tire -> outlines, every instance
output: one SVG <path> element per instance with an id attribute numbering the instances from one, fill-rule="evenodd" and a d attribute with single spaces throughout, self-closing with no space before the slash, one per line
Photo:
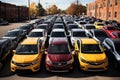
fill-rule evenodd
<path id="1" fill-rule="evenodd" d="M 116 61 L 114 61 L 114 68 L 117 70 L 119 66 L 118 67 L 118 62 Z"/>
<path id="2" fill-rule="evenodd" d="M 2 63 L 0 61 L 0 71 L 2 68 Z"/>

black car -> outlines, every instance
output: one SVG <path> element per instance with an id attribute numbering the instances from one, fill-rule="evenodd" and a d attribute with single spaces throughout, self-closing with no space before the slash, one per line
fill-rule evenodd
<path id="1" fill-rule="evenodd" d="M 114 68 L 119 69 L 120 69 L 120 39 L 117 38 L 117 39 L 106 38 L 103 43 L 104 47 L 108 50 L 106 51 L 110 51 L 108 53 L 110 59 L 113 59 L 110 61 L 113 61 L 114 67 Z"/>
<path id="2" fill-rule="evenodd" d="M 6 33 L 3 38 L 10 39 L 11 39 L 13 44 L 14 44 L 14 47 L 12 48 L 16 48 L 17 44 L 23 39 L 26 37 L 26 33 L 21 29 L 13 29 L 15 30 L 11 30 Z"/>
<path id="3" fill-rule="evenodd" d="M 104 40 L 105 39 L 110 37 L 106 34 L 107 33 L 102 30 L 97 29 L 93 29 L 89 31 L 90 32 L 86 34 L 89 36 L 89 37 L 94 39 L 102 44 L 102 43 Z"/>
<path id="4" fill-rule="evenodd" d="M 21 29 L 26 32 L 27 35 L 33 28 L 34 30 L 34 26 L 31 25 L 31 24 L 28 24 L 21 26 L 17 29 Z"/>
<path id="5" fill-rule="evenodd" d="M 2 67 L 2 62 L 6 59 L 7 55 L 9 55 L 11 53 L 12 49 L 12 41 L 9 39 L 0 38 L 0 70 Z"/>

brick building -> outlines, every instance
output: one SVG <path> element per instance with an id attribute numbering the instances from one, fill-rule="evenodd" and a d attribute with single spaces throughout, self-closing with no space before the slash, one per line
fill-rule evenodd
<path id="1" fill-rule="evenodd" d="M 120 6 L 120 0 L 94 0 L 96 1 L 87 4 L 87 16 L 93 16 L 100 19 L 105 20 L 115 20 L 119 22 L 120 22 L 120 8 L 119 10 Z"/>

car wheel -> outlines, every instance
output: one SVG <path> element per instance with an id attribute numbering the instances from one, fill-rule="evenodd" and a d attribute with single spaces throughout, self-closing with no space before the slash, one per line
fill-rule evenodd
<path id="1" fill-rule="evenodd" d="M 114 68 L 117 69 L 118 69 L 118 65 L 117 61 L 114 61 Z"/>
<path id="2" fill-rule="evenodd" d="M 0 70 L 2 67 L 2 63 L 0 61 Z"/>

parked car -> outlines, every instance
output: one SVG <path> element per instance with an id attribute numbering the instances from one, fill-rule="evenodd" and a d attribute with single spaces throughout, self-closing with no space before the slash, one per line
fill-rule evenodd
<path id="1" fill-rule="evenodd" d="M 111 38 L 120 38 L 120 31 L 114 31 L 116 32 L 111 32 Z"/>
<path id="2" fill-rule="evenodd" d="M 62 39 L 56 38 L 57 39 L 52 39 L 49 46 L 47 51 L 46 52 L 45 65 L 47 70 L 53 72 L 65 72 L 69 71 L 73 69 L 73 65 L 74 59 L 73 55 L 68 42 L 66 39 Z"/>
<path id="3" fill-rule="evenodd" d="M 49 36 L 49 44 L 53 38 L 58 38 L 59 39 L 63 38 L 67 40 L 67 36 L 65 30 L 63 29 L 53 29 L 50 35 Z"/>
<path id="4" fill-rule="evenodd" d="M 2 63 L 7 57 L 11 52 L 12 48 L 12 41 L 9 39 L 0 38 L 0 69 L 3 67 L 1 66 L 5 63 Z"/>
<path id="5" fill-rule="evenodd" d="M 67 26 L 67 30 L 76 29 L 80 29 L 78 25 L 74 23 L 75 24 L 68 24 Z"/>
<path id="6" fill-rule="evenodd" d="M 110 56 L 110 58 L 111 58 L 113 62 L 112 63 L 114 64 L 114 68 L 119 69 L 120 69 L 120 39 L 116 38 L 118 39 L 106 38 L 103 43 L 104 47 L 110 52 L 108 52 L 108 56 Z"/>
<path id="7" fill-rule="evenodd" d="M 11 61 L 11 71 L 16 72 L 18 70 L 30 70 L 34 72 L 38 71 L 40 68 L 42 57 L 42 56 L 44 52 L 44 48 L 40 39 L 32 39 L 28 38 L 26 39 L 18 45 L 17 49 L 12 51 L 14 52 L 14 54 Z"/>
<path id="8" fill-rule="evenodd" d="M 78 64 L 81 70 L 88 71 L 104 71 L 108 69 L 108 59 L 103 49 L 98 42 L 93 39 L 85 38 L 87 39 L 78 39 L 75 44 L 75 50 L 78 58 L 79 64 Z"/>
<path id="9" fill-rule="evenodd" d="M 93 29 L 89 31 L 88 36 L 92 38 L 101 43 L 103 42 L 105 38 L 109 38 L 109 37 L 103 30 L 97 29 Z"/>
<path id="10" fill-rule="evenodd" d="M 73 46 L 74 46 L 74 42 L 75 43 L 77 39 L 82 38 L 87 38 L 88 37 L 85 31 L 86 30 L 80 29 L 72 29 L 70 33 L 71 38 L 70 38 L 72 45 Z"/>
<path id="11" fill-rule="evenodd" d="M 9 31 L 2 37 L 4 38 L 13 40 L 12 41 L 12 42 L 14 45 L 13 49 L 15 49 L 16 48 L 18 43 L 26 37 L 26 33 L 21 29 L 14 29 Z"/>
<path id="12" fill-rule="evenodd" d="M 44 29 L 34 29 L 28 34 L 27 38 L 41 38 L 39 39 L 44 40 L 46 38 L 47 34 Z"/>
<path id="13" fill-rule="evenodd" d="M 1 18 L 0 19 L 0 25 L 8 25 L 9 24 L 8 21 L 6 21 Z"/>
<path id="14" fill-rule="evenodd" d="M 111 25 L 107 25 L 101 28 L 101 29 L 106 32 L 109 36 L 110 37 L 112 37 L 112 34 L 111 33 L 119 30 L 116 29 L 116 28 Z"/>
<path id="15" fill-rule="evenodd" d="M 34 27 L 30 25 L 26 24 L 26 25 L 21 26 L 17 29 L 21 29 L 26 32 L 27 35 L 33 28 L 34 30 Z"/>
<path id="16" fill-rule="evenodd" d="M 105 25 L 101 22 L 94 22 L 94 24 L 97 30 L 98 29 L 99 29 L 103 27 Z"/>
<path id="17" fill-rule="evenodd" d="M 53 25 L 53 29 L 64 29 L 65 28 L 63 23 L 56 23 Z"/>
<path id="18" fill-rule="evenodd" d="M 40 24 L 38 25 L 37 25 L 36 29 L 44 29 L 47 34 L 49 28 L 48 24 Z"/>

